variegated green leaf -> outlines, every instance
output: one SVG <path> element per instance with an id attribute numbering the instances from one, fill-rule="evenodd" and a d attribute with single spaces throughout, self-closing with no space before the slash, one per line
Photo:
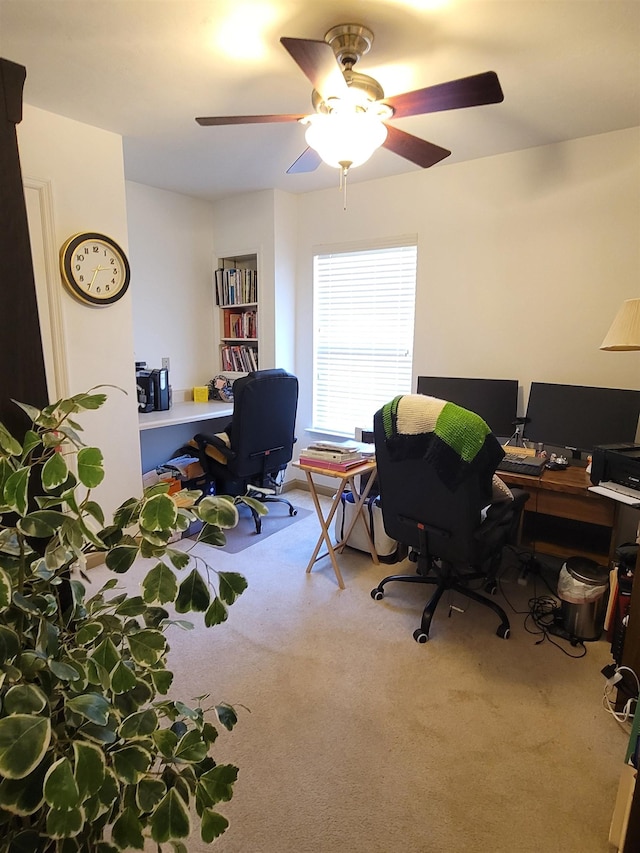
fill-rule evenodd
<path id="1" fill-rule="evenodd" d="M 145 629 L 127 637 L 129 648 L 132 656 L 137 662 L 143 666 L 152 666 L 156 664 L 166 652 L 167 644 L 165 637 L 161 632 L 149 629 Z"/>
<path id="2" fill-rule="evenodd" d="M 102 785 L 105 777 L 105 761 L 103 751 L 95 745 L 81 740 L 74 740 L 73 747 L 75 764 L 74 775 L 80 794 L 83 799 L 96 793 Z"/>
<path id="3" fill-rule="evenodd" d="M 101 695 L 96 693 L 88 693 L 73 698 L 67 699 L 66 704 L 69 709 L 79 714 L 99 726 L 106 726 L 110 708 L 108 701 Z"/>
<path id="4" fill-rule="evenodd" d="M 237 779 L 238 769 L 232 765 L 218 765 L 200 776 L 198 783 L 206 792 L 212 804 L 222 801 L 226 801 L 230 800 L 233 794 L 233 784 Z"/>
<path id="5" fill-rule="evenodd" d="M 142 812 L 148 813 L 152 812 L 155 807 L 162 799 L 166 792 L 166 785 L 160 779 L 142 778 L 138 784 L 136 794 L 136 801 L 139 808 Z"/>
<path id="6" fill-rule="evenodd" d="M 197 763 L 203 760 L 206 756 L 208 752 L 208 745 L 202 738 L 201 734 L 196 728 L 186 733 L 180 740 L 175 750 L 175 756 L 177 760 L 188 762 Z"/>
<path id="7" fill-rule="evenodd" d="M 151 603 L 157 602 L 162 604 L 174 601 L 176 597 L 178 589 L 177 581 L 173 572 L 170 568 L 160 561 L 154 568 L 149 571 L 142 583 L 144 602 Z"/>
<path id="8" fill-rule="evenodd" d="M 203 612 L 207 610 L 210 602 L 210 591 L 196 568 L 194 568 L 189 575 L 180 585 L 178 595 L 175 604 L 176 611 L 179 613 L 194 612 Z"/>
<path id="9" fill-rule="evenodd" d="M 125 662 L 121 660 L 116 665 L 110 675 L 111 684 L 111 688 L 116 695 L 126 693 L 134 688 L 136 684 L 136 678 L 135 674 L 129 666 Z"/>
<path id="10" fill-rule="evenodd" d="M 228 821 L 225 817 L 211 809 L 205 809 L 202 814 L 201 819 L 201 835 L 202 839 L 205 843 L 210 844 L 218 837 L 225 832 L 229 825 Z"/>
<path id="11" fill-rule="evenodd" d="M 140 516 L 140 525 L 144 530 L 151 531 L 164 531 L 173 529 L 177 516 L 177 508 L 175 503 L 172 498 L 165 494 L 158 494 L 145 501 Z"/>
<path id="12" fill-rule="evenodd" d="M 140 850 L 144 850 L 144 839 L 142 831 L 142 825 L 134 809 L 130 808 L 125 808 L 115 822 L 112 829 L 112 837 L 120 850 L 127 850 L 131 849 Z"/>
<path id="13" fill-rule="evenodd" d="M 125 573 L 131 568 L 138 554 L 138 545 L 119 545 L 112 549 L 106 554 L 105 563 L 109 569 L 117 573 Z"/>
<path id="14" fill-rule="evenodd" d="M 198 535 L 198 541 L 204 544 L 219 547 L 226 545 L 226 535 L 217 525 L 209 524 L 205 524 Z"/>
<path id="15" fill-rule="evenodd" d="M 48 811 L 46 824 L 47 836 L 52 839 L 57 839 L 73 837 L 78 835 L 84 823 L 84 818 L 82 810 L 78 807 L 67 810 L 57 809 L 53 808 Z"/>
<path id="16" fill-rule="evenodd" d="M 172 839 L 187 838 L 190 832 L 190 820 L 187 805 L 176 789 L 172 787 L 158 805 L 149 820 L 152 838 L 157 844 L 165 843 Z"/>
<path id="17" fill-rule="evenodd" d="M 11 434 L 1 422 L 0 425 L 0 449 L 9 456 L 20 456 L 22 452 L 22 448 L 20 444 Z"/>
<path id="18" fill-rule="evenodd" d="M 0 567 L 0 612 L 4 611 L 11 604 L 12 596 L 12 584 L 9 575 Z"/>
<path id="19" fill-rule="evenodd" d="M 18 522 L 18 529 L 23 533 L 28 536 L 43 538 L 53 536 L 56 531 L 66 521 L 66 517 L 62 512 L 46 509 L 48 510 L 37 510 L 28 514 Z"/>
<path id="20" fill-rule="evenodd" d="M 56 809 L 71 809 L 77 806 L 81 800 L 77 784 L 73 774 L 71 763 L 66 757 L 61 757 L 48 769 L 44 782 L 44 797 L 49 806 Z"/>
<path id="21" fill-rule="evenodd" d="M 260 516 L 264 516 L 268 514 L 268 507 L 263 503 L 256 499 L 246 495 L 244 495 L 240 500 L 247 506 L 251 509 L 255 510 Z"/>
<path id="22" fill-rule="evenodd" d="M 22 516 L 26 515 L 28 503 L 28 486 L 31 469 L 27 467 L 19 469 L 9 476 L 5 484 L 4 491 L 4 502 L 12 510 Z"/>
<path id="23" fill-rule="evenodd" d="M 233 572 L 219 572 L 219 596 L 227 605 L 231 605 L 236 599 L 248 586 L 246 579 L 241 574 Z"/>
<path id="24" fill-rule="evenodd" d="M 228 616 L 228 612 L 226 608 L 219 598 L 215 596 L 211 604 L 207 610 L 204 619 L 206 627 L 211 627 L 217 624 L 221 624 L 227 620 Z"/>
<path id="25" fill-rule="evenodd" d="M 0 719 L 0 774 L 10 779 L 21 779 L 28 775 L 41 761 L 49 745 L 51 736 L 51 724 L 49 718 L 25 714 L 14 714 Z"/>
<path id="26" fill-rule="evenodd" d="M 238 522 L 238 512 L 237 508 L 231 499 L 223 496 L 205 496 L 196 508 L 197 513 L 202 520 L 210 524 L 227 529 L 235 527 Z"/>
<path id="27" fill-rule="evenodd" d="M 22 713 L 35 714 L 39 714 L 47 705 L 47 698 L 43 691 L 37 686 L 32 684 L 17 684 L 9 689 L 5 695 L 4 700 L 4 712 L 8 714 Z"/>
<path id="28" fill-rule="evenodd" d="M 129 784 L 136 784 L 141 780 L 151 764 L 152 758 L 151 754 L 140 746 L 134 744 L 126 746 L 111 753 L 113 764 L 113 768 L 117 778 Z"/>
<path id="29" fill-rule="evenodd" d="M 123 720 L 119 732 L 121 737 L 125 739 L 132 739 L 146 737 L 155 732 L 158 726 L 158 717 L 154 709 L 147 709 L 135 712 L 131 714 Z"/>
<path id="30" fill-rule="evenodd" d="M 77 471 L 80 482 L 86 487 L 91 489 L 97 487 L 102 481 L 104 477 L 103 458 L 102 452 L 98 448 L 88 447 L 79 450 L 77 456 Z"/>
<path id="31" fill-rule="evenodd" d="M 61 485 L 66 481 L 69 472 L 65 458 L 62 453 L 54 453 L 45 463 L 42 469 L 42 484 L 45 490 L 50 492 Z"/>

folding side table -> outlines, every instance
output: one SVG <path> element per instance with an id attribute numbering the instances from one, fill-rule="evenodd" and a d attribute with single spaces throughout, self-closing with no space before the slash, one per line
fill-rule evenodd
<path id="1" fill-rule="evenodd" d="M 364 460 L 361 464 L 353 467 L 346 471 L 338 471 L 322 467 L 321 463 L 316 466 L 297 462 L 291 463 L 304 472 L 307 480 L 321 528 L 321 533 L 305 572 L 310 573 L 315 562 L 324 557 L 329 556 L 340 588 L 345 588 L 341 572 L 335 555 L 342 551 L 356 523 L 360 522 L 364 527 L 371 556 L 374 563 L 379 564 L 378 558 L 363 511 L 365 501 L 375 480 L 376 464 L 375 460 Z M 355 511 L 342 539 L 332 544 L 329 528 L 338 507 L 342 495 L 349 488 L 357 500 Z M 313 475 L 335 478 L 340 481 L 328 513 L 325 519 L 319 500 Z M 368 475 L 362 493 L 358 492 L 355 478 L 362 475 Z M 327 547 L 326 553 L 319 554 L 323 541 Z"/>

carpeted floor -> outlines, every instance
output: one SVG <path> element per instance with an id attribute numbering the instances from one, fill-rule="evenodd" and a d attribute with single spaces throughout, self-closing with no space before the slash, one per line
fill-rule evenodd
<path id="1" fill-rule="evenodd" d="M 340 558 L 346 589 L 340 590 L 326 558 L 308 575 L 304 569 L 318 535 L 318 521 L 313 513 L 237 555 L 201 546 L 214 568 L 241 571 L 250 583 L 222 626 L 185 632 L 170 628 L 170 663 L 176 675 L 172 695 L 186 700 L 203 693 L 238 706 L 239 721 L 232 733 L 222 730 L 213 752 L 216 761 L 234 762 L 240 770 L 233 799 L 219 808 L 231 821 L 230 829 L 209 848 L 195 832 L 187 845 L 189 853 L 373 853 L 538 853 L 542 850 L 569 853 L 606 853 L 609 825 L 629 733 L 602 708 L 604 680 L 599 670 L 611 660 L 607 642 L 588 643 L 586 656 L 577 660 L 524 628 L 528 599 L 547 590 L 518 583 L 519 567 L 506 565 L 499 599 L 510 615 L 513 633 L 508 641 L 497 638 L 495 614 L 476 604 L 450 615 L 444 598 L 432 625 L 430 642 L 420 646 L 411 639 L 425 601 L 424 587 L 405 584 L 389 590 L 383 602 L 372 601 L 370 591 L 389 570 L 356 551 L 346 551 Z M 141 567 L 118 579 L 133 590 L 144 571 Z M 298 507 L 313 508 L 307 492 L 288 493 Z"/>

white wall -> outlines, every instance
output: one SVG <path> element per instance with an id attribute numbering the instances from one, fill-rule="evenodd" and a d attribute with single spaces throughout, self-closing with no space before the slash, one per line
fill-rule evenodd
<path id="1" fill-rule="evenodd" d="M 205 385 L 219 370 L 217 355 L 217 318 L 214 312 L 213 279 L 213 207 L 201 200 L 131 182 L 126 182 L 126 199 L 131 253 L 133 322 L 136 361 L 146 361 L 149 368 L 159 368 L 163 357 L 170 358 L 170 381 L 174 390 L 189 389 L 196 385 Z"/>
<path id="2" fill-rule="evenodd" d="M 311 193 L 300 198 L 298 234 L 296 368 L 301 384 L 298 425 L 311 427 L 312 254 L 313 246 L 417 233 L 419 249 L 414 374 L 425 374 L 518 379 L 524 391 L 521 409 L 525 406 L 531 380 L 631 388 L 640 388 L 640 354 L 599 352 L 599 346 L 622 300 L 640 294 L 640 128 L 636 128 L 534 149 L 430 169 L 372 182 L 350 185 L 346 212 L 333 190 Z"/>
<path id="3" fill-rule="evenodd" d="M 108 513 L 125 499 L 141 492 L 141 474 L 133 358 L 133 339 L 131 297 L 129 292 L 115 305 L 94 308 L 74 300 L 63 288 L 57 266 L 57 252 L 68 237 L 80 231 L 97 231 L 110 235 L 128 252 L 122 148 L 120 136 L 25 105 L 23 119 L 17 129 L 23 179 L 50 185 L 52 202 L 52 245 L 47 246 L 49 279 L 44 286 L 59 289 L 60 323 L 55 332 L 58 343 L 64 350 L 67 375 L 62 380 L 71 395 L 101 384 L 114 384 L 128 393 L 107 388 L 108 401 L 100 411 L 88 413 L 81 418 L 86 443 L 100 447 L 105 456 L 106 480 L 94 494 Z"/>

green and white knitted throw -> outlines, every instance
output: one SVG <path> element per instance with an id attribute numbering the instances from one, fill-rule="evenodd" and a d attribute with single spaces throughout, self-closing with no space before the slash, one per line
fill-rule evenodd
<path id="1" fill-rule="evenodd" d="M 499 443 L 484 420 L 476 414 L 455 404 L 425 395 L 400 395 L 382 408 L 382 417 L 387 447 L 390 457 L 395 460 L 425 458 L 434 464 L 442 480 L 453 490 L 473 471 L 477 470 L 491 477 L 504 454 Z"/>

